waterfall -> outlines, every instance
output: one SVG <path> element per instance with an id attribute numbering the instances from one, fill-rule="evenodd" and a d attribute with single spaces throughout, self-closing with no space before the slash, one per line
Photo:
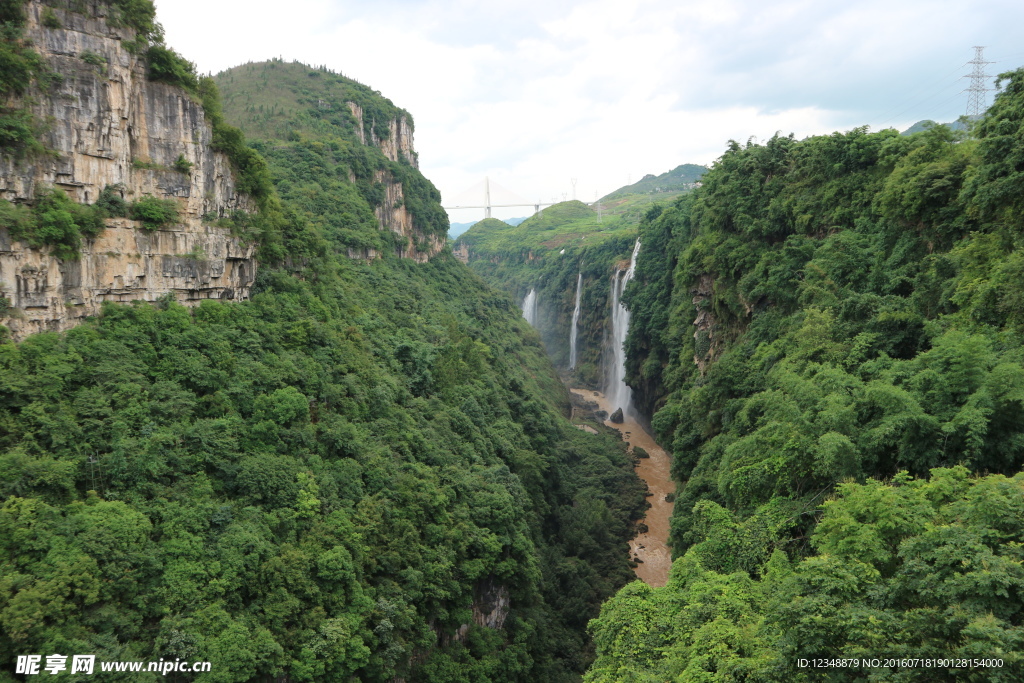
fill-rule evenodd
<path id="1" fill-rule="evenodd" d="M 621 303 L 620 298 L 628 283 L 633 277 L 640 245 L 639 239 L 634 246 L 629 267 L 626 271 L 618 271 L 612 280 L 611 290 L 612 300 L 612 365 L 605 394 L 613 411 L 617 408 L 621 408 L 625 416 L 632 412 L 630 387 L 625 384 L 625 358 L 624 343 L 629 329 L 630 313 Z"/>
<path id="2" fill-rule="evenodd" d="M 575 300 L 575 305 L 572 320 L 570 334 L 570 355 L 569 366 L 570 370 L 574 369 L 577 363 L 577 353 L 578 325 L 580 314 L 581 291 L 582 283 L 582 272 L 578 276 Z"/>
<path id="3" fill-rule="evenodd" d="M 523 316 L 530 325 L 535 327 L 537 318 L 537 296 L 535 290 L 532 287 L 524 300 L 522 306 Z"/>

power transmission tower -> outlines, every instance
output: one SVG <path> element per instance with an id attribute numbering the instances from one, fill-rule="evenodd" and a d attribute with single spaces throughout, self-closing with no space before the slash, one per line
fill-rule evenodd
<path id="1" fill-rule="evenodd" d="M 577 178 L 573 177 L 572 179 L 571 177 L 572 191 L 572 198 L 574 202 L 576 199 L 576 190 Z"/>
<path id="2" fill-rule="evenodd" d="M 971 79 L 969 88 L 967 89 L 968 95 L 967 116 L 973 118 L 981 116 L 986 108 L 986 92 L 992 89 L 985 87 L 985 78 L 991 78 L 991 75 L 984 73 L 985 66 L 994 62 L 985 61 L 983 55 L 984 46 L 974 46 L 975 58 L 968 63 L 972 65 L 971 75 L 963 77 Z"/>

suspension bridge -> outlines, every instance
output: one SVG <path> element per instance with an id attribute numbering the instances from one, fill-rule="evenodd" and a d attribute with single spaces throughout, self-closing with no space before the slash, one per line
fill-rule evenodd
<path id="1" fill-rule="evenodd" d="M 491 208 L 533 207 L 535 215 L 541 208 L 559 203 L 559 199 L 554 199 L 550 202 L 530 202 L 494 182 L 494 187 L 499 197 L 496 203 L 492 198 L 490 177 L 485 177 L 482 183 L 483 202 L 478 204 L 474 198 L 467 199 L 468 203 L 441 207 L 447 210 L 478 209 L 484 209 L 486 218 L 492 218 Z M 479 196 L 481 182 L 456 196 L 460 198 Z"/>

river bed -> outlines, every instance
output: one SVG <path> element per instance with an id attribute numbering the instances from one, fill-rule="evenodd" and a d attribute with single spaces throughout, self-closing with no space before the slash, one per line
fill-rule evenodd
<path id="1" fill-rule="evenodd" d="M 640 460 L 635 470 L 646 483 L 652 495 L 647 499 L 651 505 L 643 521 L 647 526 L 647 532 L 637 535 L 630 543 L 631 557 L 641 561 L 634 570 L 638 578 L 654 588 L 666 585 L 672 561 L 671 553 L 668 547 L 669 525 L 674 505 L 665 498 L 675 492 L 675 485 L 670 475 L 671 457 L 658 446 L 651 435 L 635 420 L 627 418 L 622 424 L 616 424 L 606 419 L 605 424 L 620 431 L 631 450 L 638 445 L 651 456 Z M 572 392 L 589 402 L 595 402 L 610 415 L 609 403 L 603 394 L 591 390 L 571 388 Z"/>

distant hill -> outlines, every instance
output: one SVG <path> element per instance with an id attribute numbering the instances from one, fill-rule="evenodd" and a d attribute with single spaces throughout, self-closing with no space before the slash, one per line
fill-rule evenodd
<path id="1" fill-rule="evenodd" d="M 477 223 L 477 220 L 472 222 L 460 223 L 450 223 L 448 235 L 451 239 L 456 239 L 471 227 Z"/>
<path id="2" fill-rule="evenodd" d="M 471 238 L 480 235 L 487 235 L 497 231 L 501 231 L 515 226 L 495 218 L 487 218 L 468 224 L 469 228 L 462 230 L 463 234 L 467 233 L 471 227 L 473 230 L 463 239 L 472 241 Z"/>
<path id="3" fill-rule="evenodd" d="M 471 221 L 473 222 L 459 223 L 451 223 L 449 228 L 448 235 L 451 239 L 456 239 L 480 221 Z M 503 222 L 510 226 L 516 226 L 528 219 L 526 217 L 518 217 L 520 218 L 515 218 L 503 220 Z"/>
<path id="4" fill-rule="evenodd" d="M 548 207 L 515 225 L 492 218 L 478 222 L 456 240 L 456 248 L 468 248 L 475 257 L 487 259 L 513 257 L 517 259 L 526 254 L 537 254 L 551 250 L 557 251 L 585 240 L 590 244 L 623 235 L 623 231 L 633 235 L 641 217 L 651 206 L 650 196 L 634 195 L 616 202 L 609 202 L 600 215 L 593 206 L 577 200 L 562 202 Z"/>
<path id="5" fill-rule="evenodd" d="M 602 210 L 605 216 L 636 213 L 635 219 L 639 218 L 637 207 L 646 207 L 651 200 L 664 203 L 672 201 L 674 197 L 692 188 L 707 171 L 707 167 L 695 164 L 683 164 L 661 175 L 647 174 L 637 182 L 620 188 L 601 198 Z M 581 214 L 580 209 L 583 203 L 574 201 L 578 206 L 568 207 L 574 202 L 563 202 L 553 206 L 560 207 L 553 211 L 545 210 L 543 218 L 536 221 L 531 227 L 538 230 L 551 230 L 553 225 L 564 226 L 571 222 L 576 223 L 583 217 L 585 223 L 595 223 L 589 228 L 606 232 L 610 225 L 601 225 L 599 221 L 589 221 L 593 216 Z M 480 221 L 466 223 L 451 223 L 448 236 L 456 240 Z M 500 221 L 510 226 L 516 226 L 535 217 L 522 217 Z M 617 224 L 614 229 L 623 227 Z"/>
<path id="6" fill-rule="evenodd" d="M 966 131 L 967 127 L 964 123 L 958 120 L 946 123 L 937 123 L 932 120 L 921 120 L 912 125 L 911 127 L 901 133 L 903 135 L 911 135 L 915 133 L 921 132 L 937 125 L 944 125 L 953 130 Z"/>
<path id="7" fill-rule="evenodd" d="M 693 164 L 683 164 L 661 175 L 646 174 L 639 182 L 618 189 L 602 198 L 601 201 L 608 201 L 634 194 L 678 193 L 688 189 L 692 189 L 693 183 L 698 182 L 703 175 L 708 170 L 705 166 Z"/>

